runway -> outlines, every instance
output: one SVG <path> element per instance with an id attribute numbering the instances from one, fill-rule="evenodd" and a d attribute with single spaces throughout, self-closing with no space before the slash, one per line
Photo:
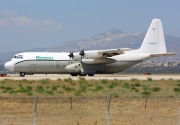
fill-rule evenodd
<path id="1" fill-rule="evenodd" d="M 171 79 L 176 80 L 180 79 L 180 75 L 174 74 L 162 74 L 164 75 L 160 74 L 152 75 L 130 74 L 96 74 L 93 76 L 82 76 L 86 79 L 89 80 L 93 80 L 106 79 L 111 80 L 115 79 L 122 80 L 132 80 L 130 79 L 135 78 L 141 80 L 146 80 L 148 78 L 152 78 L 153 80 L 157 80 L 166 79 L 164 80 Z M 6 77 L 0 77 L 0 80 L 8 79 L 19 80 L 25 79 L 30 80 L 35 80 L 46 79 L 57 80 L 58 78 L 63 79 L 65 79 L 70 78 L 74 80 L 78 80 L 80 78 L 78 77 L 69 75 L 69 74 L 39 74 L 31 75 L 27 75 L 24 77 L 20 77 L 19 74 L 8 74 L 8 76 Z"/>

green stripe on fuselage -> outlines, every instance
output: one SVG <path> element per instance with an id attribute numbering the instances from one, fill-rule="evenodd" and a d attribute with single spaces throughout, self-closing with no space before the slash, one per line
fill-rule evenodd
<path id="1" fill-rule="evenodd" d="M 41 56 L 36 56 L 36 60 L 54 60 L 53 57 L 49 57 Z"/>

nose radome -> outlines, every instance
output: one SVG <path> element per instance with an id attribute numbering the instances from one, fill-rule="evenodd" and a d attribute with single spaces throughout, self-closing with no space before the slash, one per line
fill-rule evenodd
<path id="1" fill-rule="evenodd" d="M 6 62 L 4 66 L 5 68 L 11 71 L 15 70 L 14 69 L 14 63 L 10 62 Z"/>

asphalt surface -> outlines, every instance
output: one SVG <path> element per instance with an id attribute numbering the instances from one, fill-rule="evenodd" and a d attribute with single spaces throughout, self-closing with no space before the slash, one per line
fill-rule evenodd
<path id="1" fill-rule="evenodd" d="M 180 79 L 180 75 L 178 74 L 179 75 L 171 74 L 167 74 L 161 75 L 163 74 L 153 75 L 147 75 L 139 74 L 141 75 L 133 74 L 96 74 L 93 76 L 82 76 L 86 79 L 88 80 L 95 79 L 93 80 L 106 79 L 111 80 L 115 79 L 124 80 L 132 80 L 130 79 L 135 78 L 141 80 L 146 80 L 148 78 L 152 78 L 154 80 L 158 80 L 165 79 L 165 80 L 169 79 L 173 79 L 175 80 Z M 8 76 L 6 77 L 0 77 L 0 80 L 6 79 L 23 80 L 21 79 L 34 80 L 46 79 L 47 78 L 53 80 L 57 80 L 58 78 L 63 79 L 65 79 L 70 78 L 74 80 L 78 80 L 80 78 L 77 76 L 72 76 L 68 74 L 39 74 L 31 75 L 27 75 L 24 77 L 20 77 L 19 74 L 8 74 Z"/>

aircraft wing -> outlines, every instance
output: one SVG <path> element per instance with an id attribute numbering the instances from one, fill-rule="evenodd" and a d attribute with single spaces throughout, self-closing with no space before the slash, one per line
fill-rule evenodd
<path id="1" fill-rule="evenodd" d="M 97 55 L 102 55 L 102 57 L 111 57 L 117 55 L 124 54 L 125 51 L 130 51 L 133 49 L 127 48 L 122 48 L 118 49 L 111 49 L 105 50 L 101 50 L 97 52 L 99 54 Z"/>
<path id="2" fill-rule="evenodd" d="M 120 49 L 114 49 L 102 50 L 98 50 L 85 52 L 85 56 L 86 55 L 84 59 L 82 59 L 82 62 L 88 64 L 107 64 L 115 62 L 116 60 L 109 58 L 106 57 L 111 57 L 117 55 L 119 55 L 125 53 L 125 51 L 129 51 L 133 49 L 127 48 L 122 48 Z"/>

